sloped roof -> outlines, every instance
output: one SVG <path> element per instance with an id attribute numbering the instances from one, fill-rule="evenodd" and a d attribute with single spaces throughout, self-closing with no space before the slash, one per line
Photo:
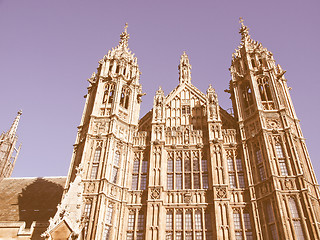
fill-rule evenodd
<path id="1" fill-rule="evenodd" d="M 55 214 L 57 206 L 60 202 L 66 180 L 66 177 L 46 177 L 42 178 L 5 178 L 0 183 L 0 221 L 25 221 L 27 226 L 31 226 L 32 221 L 46 222 Z"/>

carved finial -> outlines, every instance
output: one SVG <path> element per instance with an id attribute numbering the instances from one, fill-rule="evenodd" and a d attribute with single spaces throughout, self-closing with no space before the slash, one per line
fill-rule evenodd
<path id="1" fill-rule="evenodd" d="M 9 131 L 8 130 L 8 135 L 13 136 L 17 135 L 16 134 L 17 128 L 19 123 L 20 117 L 22 114 L 22 110 L 19 110 L 17 113 L 17 115 Z"/>
<path id="2" fill-rule="evenodd" d="M 243 21 L 244 23 L 244 20 L 241 16 L 239 19 L 239 23 L 243 26 L 244 26 Z"/>
<path id="3" fill-rule="evenodd" d="M 122 32 L 120 36 L 120 40 L 119 44 L 123 46 L 123 47 L 127 47 L 128 45 L 129 34 L 127 33 L 128 23 L 126 23 L 124 28 L 124 32 Z"/>
<path id="4" fill-rule="evenodd" d="M 243 24 L 244 20 L 241 16 L 239 19 L 239 24 L 240 22 L 241 26 L 239 33 L 241 34 L 242 38 L 241 37 L 242 42 L 243 42 L 248 39 L 250 38 L 249 32 L 249 28 Z"/>

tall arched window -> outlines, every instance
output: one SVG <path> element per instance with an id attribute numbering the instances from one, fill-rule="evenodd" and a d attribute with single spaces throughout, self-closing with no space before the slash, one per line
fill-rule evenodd
<path id="1" fill-rule="evenodd" d="M 112 226 L 112 222 L 113 208 L 113 203 L 109 203 L 109 204 L 106 211 L 105 217 L 105 221 L 103 233 L 103 238 L 101 239 L 106 240 L 108 240 L 109 239 Z"/>
<path id="2" fill-rule="evenodd" d="M 123 108 L 128 109 L 130 96 L 130 89 L 126 87 L 123 87 L 121 92 L 120 101 L 120 106 L 125 107 Z"/>
<path id="3" fill-rule="evenodd" d="M 208 189 L 208 168 L 206 159 L 201 159 L 202 154 L 198 151 L 169 151 L 169 157 L 167 161 L 167 189 L 169 190 L 178 189 L 176 190 L 183 189 Z"/>
<path id="4" fill-rule="evenodd" d="M 103 98 L 103 103 L 112 103 L 114 99 L 114 88 L 115 88 L 114 84 L 110 84 L 110 83 L 106 85 Z"/>
<path id="5" fill-rule="evenodd" d="M 274 105 L 270 87 L 269 82 L 267 77 L 261 77 L 263 78 L 258 78 L 257 81 L 259 90 L 262 103 L 263 107 L 267 110 L 271 110 L 274 109 Z"/>
<path id="6" fill-rule="evenodd" d="M 111 181 L 113 183 L 117 183 L 118 174 L 120 165 L 120 153 L 117 149 L 114 156 L 113 167 Z"/>
<path id="7" fill-rule="evenodd" d="M 101 152 L 101 147 L 98 147 L 95 151 L 92 163 L 90 178 L 91 179 L 96 179 L 98 174 L 99 160 L 100 160 Z"/>
<path id="8" fill-rule="evenodd" d="M 251 114 L 253 111 L 253 102 L 254 104 L 253 98 L 253 94 L 251 88 L 249 84 L 249 82 L 242 84 L 241 87 L 241 92 L 243 105 L 246 116 L 247 115 Z"/>
<path id="9" fill-rule="evenodd" d="M 289 175 L 287 166 L 286 159 L 284 155 L 282 146 L 280 142 L 277 142 L 275 145 L 275 149 L 277 158 L 278 160 L 280 172 L 282 176 L 287 176 Z"/>

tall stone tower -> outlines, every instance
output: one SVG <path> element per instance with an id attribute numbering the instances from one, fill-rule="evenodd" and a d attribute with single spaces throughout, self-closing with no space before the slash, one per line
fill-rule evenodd
<path id="1" fill-rule="evenodd" d="M 272 53 L 265 48 L 259 43 L 251 39 L 247 28 L 241 19 L 241 44 L 234 54 L 232 60 L 231 70 L 230 92 L 236 119 L 238 126 L 240 150 L 243 154 L 248 190 L 246 194 L 246 201 L 251 205 L 256 235 L 256 239 L 319 239 L 319 223 L 320 219 L 319 210 L 319 187 L 311 163 L 297 116 L 294 109 L 284 75 L 285 71 L 278 65 L 276 65 Z"/>
<path id="2" fill-rule="evenodd" d="M 166 96 L 160 86 L 155 95 L 152 109 L 139 120 L 139 115 L 142 90 L 139 79 L 137 60 L 129 50 L 127 26 L 121 35 L 119 45 L 110 51 L 99 63 L 98 71 L 92 75 L 81 122 L 79 127 L 67 181 L 65 193 L 57 212 L 44 236 L 49 239 L 157 240 L 236 240 L 319 239 L 319 189 L 289 92 L 283 70 L 274 61 L 272 53 L 250 38 L 247 27 L 241 23 L 241 45 L 234 53 L 230 70 L 232 78 L 229 89 L 235 116 L 221 108 L 214 88 L 210 85 L 204 94 L 191 83 L 191 64 L 185 51 L 181 56 L 179 66 L 179 79 L 177 87 Z"/>
<path id="3" fill-rule="evenodd" d="M 6 132 L 1 134 L 0 139 L 0 181 L 4 178 L 10 177 L 12 173 L 13 169 L 19 153 L 20 152 L 21 144 L 18 147 L 16 146 L 18 138 L 16 134 L 17 129 L 22 111 L 20 110 L 17 114 L 17 116 L 14 121 L 10 129 Z"/>
<path id="4" fill-rule="evenodd" d="M 115 239 L 122 236 L 123 221 L 126 217 L 124 211 L 127 201 L 128 182 L 131 181 L 130 168 L 134 157 L 133 146 L 133 138 L 138 126 L 140 107 L 142 92 L 142 88 L 139 82 L 140 74 L 137 59 L 127 46 L 129 37 L 126 24 L 124 32 L 120 36 L 119 45 L 110 51 L 99 62 L 97 73 L 93 73 L 88 80 L 90 84 L 82 117 L 78 132 L 66 185 L 67 191 L 57 213 L 45 235 L 50 239 L 55 239 L 61 237 L 66 239 L 71 235 L 81 237 L 85 239 Z"/>

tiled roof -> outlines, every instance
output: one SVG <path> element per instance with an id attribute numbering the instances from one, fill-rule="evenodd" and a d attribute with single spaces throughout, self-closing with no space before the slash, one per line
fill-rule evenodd
<path id="1" fill-rule="evenodd" d="M 57 206 L 60 202 L 66 180 L 66 177 L 45 177 L 43 178 L 9 178 L 3 179 L 0 183 L 0 221 L 25 221 L 27 226 L 31 225 L 32 221 L 45 222 L 55 214 Z"/>

